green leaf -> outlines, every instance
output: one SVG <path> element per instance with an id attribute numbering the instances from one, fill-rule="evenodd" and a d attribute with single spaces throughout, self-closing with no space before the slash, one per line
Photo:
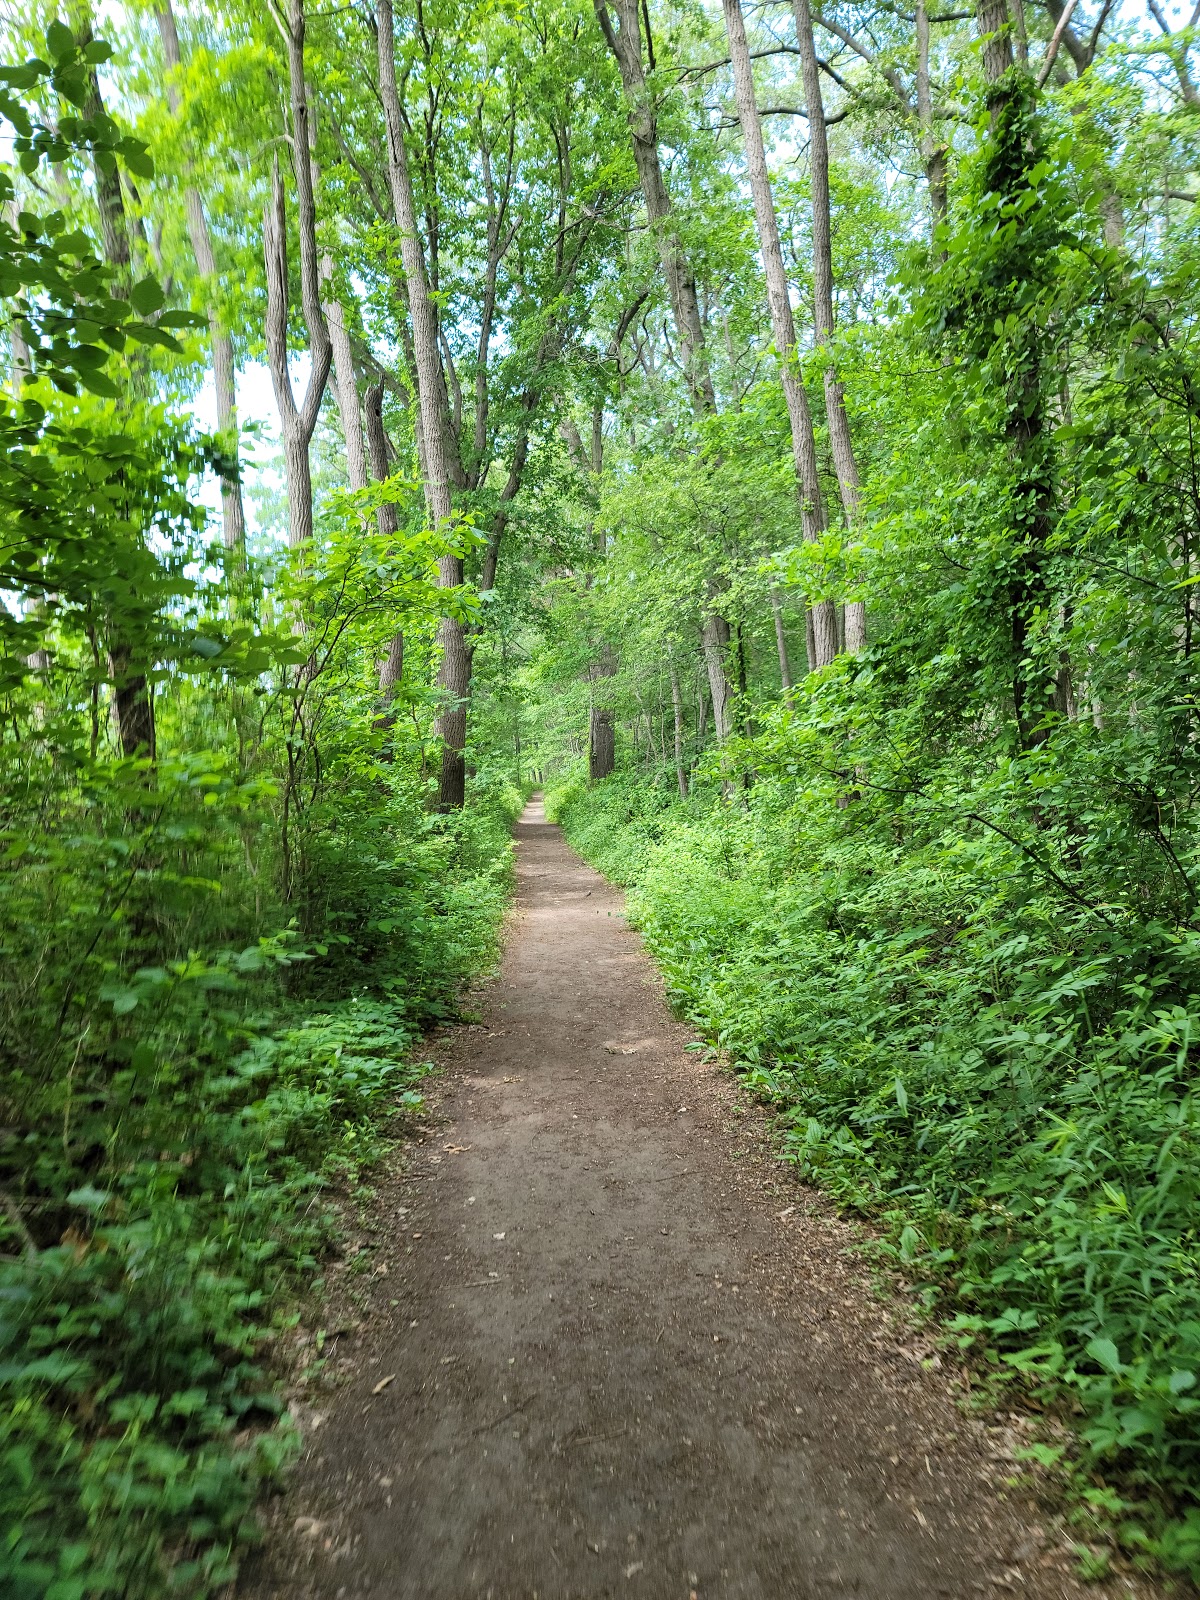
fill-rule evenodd
<path id="1" fill-rule="evenodd" d="M 1095 1338 L 1088 1342 L 1086 1350 L 1099 1365 L 1114 1375 L 1118 1375 L 1124 1370 L 1116 1345 L 1108 1338 Z"/>
<path id="2" fill-rule="evenodd" d="M 119 141 L 116 147 L 129 171 L 136 176 L 148 179 L 153 178 L 155 170 L 154 163 L 145 144 L 140 141 L 127 136 Z"/>
<path id="3" fill-rule="evenodd" d="M 176 352 L 182 350 L 179 342 L 169 333 L 155 325 L 134 322 L 123 331 L 126 337 L 141 345 L 163 348 Z"/>
<path id="4" fill-rule="evenodd" d="M 74 36 L 69 28 L 60 20 L 56 18 L 50 24 L 46 32 L 46 43 L 49 52 L 56 62 L 62 62 L 70 58 L 75 52 L 76 45 Z"/>
<path id="5" fill-rule="evenodd" d="M 156 278 L 148 276 L 134 285 L 130 293 L 130 302 L 134 310 L 143 316 L 147 316 L 160 309 L 165 303 L 165 293 Z"/>
<path id="6" fill-rule="evenodd" d="M 106 374 L 100 371 L 81 370 L 77 365 L 75 369 L 82 387 L 87 391 L 101 398 L 118 398 L 121 393 L 119 386 Z"/>

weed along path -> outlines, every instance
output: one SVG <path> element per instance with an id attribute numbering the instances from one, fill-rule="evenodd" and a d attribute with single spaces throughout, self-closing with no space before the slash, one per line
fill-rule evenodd
<path id="1" fill-rule="evenodd" d="M 871 1296 L 848 1230 L 772 1161 L 763 1118 L 721 1071 L 683 1049 L 689 1034 L 669 1017 L 649 961 L 622 918 L 622 896 L 577 858 L 533 802 L 518 827 L 518 892 L 502 974 L 483 999 L 483 1024 L 447 1031 L 439 1053 L 447 1072 L 437 1124 L 378 1188 L 360 1282 L 369 1301 L 358 1328 L 333 1341 L 332 1379 L 297 1406 L 306 1446 L 287 1493 L 270 1507 L 267 1542 L 240 1586 L 252 1600 L 548 1600 L 625 1595 L 653 1600 L 801 1600 L 852 1595 L 887 1600 L 1015 1594 L 1048 1597 L 1147 1594 L 1124 1579 L 1077 1585 L 1063 1544 L 1028 1502 L 1004 1497 L 1014 1432 L 965 1418 L 903 1321 Z"/>

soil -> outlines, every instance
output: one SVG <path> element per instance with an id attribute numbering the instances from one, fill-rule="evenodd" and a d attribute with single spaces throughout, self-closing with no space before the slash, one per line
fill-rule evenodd
<path id="1" fill-rule="evenodd" d="M 436 1050 L 444 1073 L 437 1115 L 376 1185 L 360 1248 L 341 1263 L 320 1376 L 295 1391 L 305 1450 L 286 1492 L 269 1510 L 266 1542 L 239 1587 L 248 1600 L 585 1600 L 813 1600 L 850 1595 L 897 1600 L 1018 1594 L 1038 1600 L 1161 1594 L 1133 1575 L 1081 1585 L 1054 1514 L 1013 1481 L 1021 1418 L 968 1414 L 965 1379 L 915 1327 L 901 1292 L 881 1294 L 856 1232 L 774 1158 L 767 1119 L 717 1061 L 685 1048 L 693 1036 L 669 1015 L 655 970 L 623 918 L 623 897 L 576 856 L 533 801 L 516 829 L 519 882 L 502 971 L 480 998 L 482 1023 L 445 1030 Z"/>

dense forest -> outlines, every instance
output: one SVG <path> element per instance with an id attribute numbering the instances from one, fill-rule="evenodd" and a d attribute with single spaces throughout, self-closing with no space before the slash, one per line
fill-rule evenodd
<path id="1" fill-rule="evenodd" d="M 1088 1520 L 1171 1569 L 1200 1578 L 1200 1109 L 1191 1076 L 1200 1024 L 1200 706 L 1194 667 L 1200 570 L 1200 81 L 1193 76 L 1200 15 L 1157 0 L 979 0 L 975 11 L 888 0 L 387 0 L 306 10 L 305 0 L 54 9 L 5 3 L 0 66 L 0 634 L 0 1507 L 0 1586 L 16 1599 L 213 1593 L 235 1573 L 259 1494 L 290 1458 L 271 1348 L 321 1276 L 335 1209 L 421 1106 L 421 1038 L 493 959 L 510 876 L 509 827 L 535 782 L 579 850 L 622 885 L 678 1009 L 772 1107 L 786 1160 L 870 1224 L 874 1246 L 993 1392 L 1052 1419 L 1038 1456 Z"/>

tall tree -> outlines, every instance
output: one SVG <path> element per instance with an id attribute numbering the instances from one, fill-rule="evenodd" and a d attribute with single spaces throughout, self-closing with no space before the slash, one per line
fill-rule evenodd
<path id="1" fill-rule="evenodd" d="M 306 21 L 303 0 L 287 0 L 287 11 L 275 0 L 267 0 L 285 44 L 288 67 L 292 164 L 297 196 L 297 224 L 302 312 L 308 334 L 309 374 L 303 399 L 297 404 L 288 365 L 289 345 L 288 334 L 289 282 L 285 190 L 277 158 L 273 163 L 270 201 L 264 216 L 264 253 L 267 283 L 266 343 L 269 367 L 281 421 L 286 469 L 289 518 L 289 543 L 296 549 L 311 540 L 314 527 L 310 448 L 330 371 L 332 346 L 321 299 L 316 210 L 311 153 L 311 117 L 305 73 Z"/>
<path id="2" fill-rule="evenodd" d="M 816 343 L 824 352 L 823 381 L 827 425 L 844 514 L 850 529 L 857 523 L 860 506 L 860 481 L 845 403 L 844 387 L 840 380 L 831 347 L 835 323 L 828 138 L 809 0 L 792 0 L 808 118 L 812 229 L 814 328 Z M 866 643 L 865 605 L 859 600 L 845 603 L 844 626 L 846 650 L 854 654 Z M 753 83 L 750 79 L 750 93 L 753 100 Z M 738 0 L 730 1 L 740 11 Z"/>
<path id="3" fill-rule="evenodd" d="M 595 12 L 606 43 L 617 64 L 625 94 L 634 158 L 648 218 L 658 247 L 681 348 L 684 374 L 698 416 L 713 415 L 717 409 L 694 273 L 682 242 L 661 165 L 657 111 L 644 71 L 639 0 L 594 0 Z M 710 589 L 702 624 L 702 649 L 708 673 L 717 739 L 724 742 L 732 730 L 731 697 L 727 666 L 730 634 L 716 591 Z"/>
<path id="4" fill-rule="evenodd" d="M 795 327 L 754 86 L 750 54 L 739 0 L 722 0 L 740 122 L 768 297 L 769 311 L 790 424 L 794 463 L 800 495 L 802 527 L 806 540 L 819 541 L 827 528 L 811 412 L 798 366 Z M 839 648 L 837 609 L 834 600 L 825 598 L 811 607 L 815 664 L 819 668 L 834 660 Z"/>
<path id="5" fill-rule="evenodd" d="M 245 519 L 240 478 L 240 451 L 235 385 L 236 365 L 232 336 L 224 325 L 217 306 L 217 266 L 202 196 L 196 184 L 188 180 L 184 186 L 184 202 L 190 243 L 208 303 L 206 309 L 209 326 L 218 429 L 229 467 L 221 476 L 223 542 L 238 564 L 244 563 Z M 170 0 L 161 0 L 155 14 L 166 66 L 166 95 L 171 114 L 179 116 L 182 104 L 179 83 L 182 60 L 176 21 Z"/>
<path id="6" fill-rule="evenodd" d="M 391 0 L 379 0 L 377 7 L 377 41 L 379 84 L 385 119 L 388 181 L 400 243 L 412 335 L 423 453 L 425 491 L 433 526 L 450 535 L 453 515 L 448 459 L 452 446 L 448 395 L 439 353 L 437 319 L 419 229 L 405 138 L 405 128 L 396 76 L 394 18 Z M 439 636 L 442 657 L 438 683 L 444 697 L 436 728 L 443 745 L 437 804 L 443 809 L 461 808 L 465 797 L 465 753 L 467 702 L 470 686 L 470 657 L 463 622 L 448 614 L 440 623 Z M 443 588 L 459 589 L 464 578 L 462 556 L 449 551 L 438 558 L 439 576 Z"/>

